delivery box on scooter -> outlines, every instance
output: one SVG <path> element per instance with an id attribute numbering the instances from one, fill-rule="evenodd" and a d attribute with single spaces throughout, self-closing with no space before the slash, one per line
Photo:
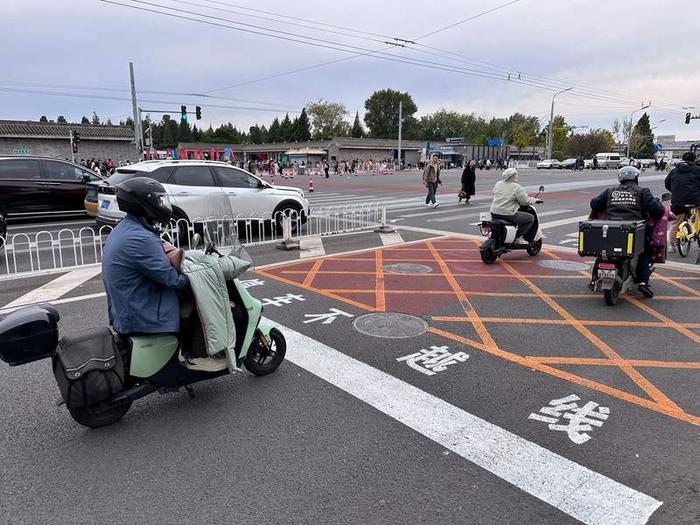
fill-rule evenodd
<path id="1" fill-rule="evenodd" d="M 645 222 L 632 220 L 587 220 L 579 223 L 578 254 L 584 256 L 631 257 L 642 253 L 644 249 Z"/>

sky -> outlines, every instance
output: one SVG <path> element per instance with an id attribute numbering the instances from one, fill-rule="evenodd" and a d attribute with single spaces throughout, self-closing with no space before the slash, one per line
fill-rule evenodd
<path id="1" fill-rule="evenodd" d="M 0 119 L 36 120 L 64 115 L 71 122 L 96 114 L 115 123 L 130 115 L 128 63 L 133 60 L 140 107 L 179 113 L 179 105 L 203 106 L 202 127 L 230 121 L 243 130 L 256 123 L 268 125 L 275 116 L 294 115 L 308 102 L 323 99 L 345 104 L 350 122 L 358 110 L 362 118 L 365 99 L 377 89 L 390 88 L 410 93 L 418 107 L 417 117 L 442 108 L 486 116 L 507 116 L 517 111 L 538 117 L 543 125 L 548 121 L 552 93 L 571 86 L 572 90 L 557 96 L 555 111 L 575 126 L 607 127 L 647 104 L 655 134 L 700 141 L 700 119 L 684 124 L 686 110 L 700 116 L 700 56 L 696 47 L 700 25 L 695 0 L 443 0 L 435 4 L 410 0 L 331 2 L 327 0 L 112 0 L 119 3 L 159 11 L 155 14 L 96 0 L 0 0 L 3 30 L 0 36 Z M 383 43 L 395 37 L 417 42 L 403 49 Z M 171 17 L 163 13 L 204 20 L 210 24 Z M 367 54 L 384 48 L 390 55 Z M 496 9 L 471 20 L 463 20 Z"/>

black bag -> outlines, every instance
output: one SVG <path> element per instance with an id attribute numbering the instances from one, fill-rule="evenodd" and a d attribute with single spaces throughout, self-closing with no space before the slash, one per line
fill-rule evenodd
<path id="1" fill-rule="evenodd" d="M 56 355 L 53 359 L 53 371 L 64 401 L 68 408 L 80 408 L 93 405 L 107 401 L 124 389 L 125 375 L 124 364 L 113 334 L 109 328 L 99 328 L 74 337 L 64 337 L 59 342 Z"/>

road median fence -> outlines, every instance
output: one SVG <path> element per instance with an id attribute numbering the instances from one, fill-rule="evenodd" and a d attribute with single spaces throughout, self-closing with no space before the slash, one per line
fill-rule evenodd
<path id="1" fill-rule="evenodd" d="M 178 247 L 189 248 L 193 237 L 197 233 L 223 247 L 230 246 L 234 238 L 245 247 L 277 243 L 283 240 L 283 223 L 288 222 L 287 234 L 296 241 L 309 237 L 324 237 L 372 229 L 382 225 L 386 209 L 379 203 L 367 203 L 328 207 L 312 207 L 308 214 L 291 210 L 284 212 L 202 218 L 198 218 L 191 221 L 181 220 L 170 223 L 160 236 Z M 101 263 L 103 247 L 112 228 L 107 225 L 100 228 L 88 227 L 8 234 L 6 238 L 0 237 L 0 278 L 28 276 L 59 270 L 68 270 Z"/>

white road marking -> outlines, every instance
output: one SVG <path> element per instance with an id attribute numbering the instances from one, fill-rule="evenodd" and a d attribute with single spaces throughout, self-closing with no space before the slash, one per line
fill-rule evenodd
<path id="1" fill-rule="evenodd" d="M 10 308 L 43 302 L 53 301 L 57 299 L 101 273 L 101 267 L 97 266 L 75 270 L 60 276 L 14 300 L 3 307 L 3 309 Z"/>
<path id="2" fill-rule="evenodd" d="M 67 298 L 50 301 L 50 305 L 56 305 L 65 304 L 98 298 L 106 297 L 106 292 L 99 292 L 97 293 L 89 294 L 80 296 L 76 296 Z M 6 314 L 24 307 L 30 305 L 23 305 L 21 306 L 17 306 L 10 308 L 6 307 L 0 308 L 0 314 Z M 47 301 L 41 301 L 41 303 L 45 303 Z"/>
<path id="3" fill-rule="evenodd" d="M 412 218 L 426 216 L 444 214 L 450 213 L 454 213 L 455 211 L 453 208 L 448 210 L 434 211 L 426 211 L 417 213 L 409 214 L 401 214 L 400 217 L 403 218 Z M 465 208 L 465 210 L 482 209 L 490 206 L 491 205 L 470 206 Z M 450 208 L 456 207 L 459 205 L 456 203 L 453 205 L 444 205 L 446 206 L 450 206 Z"/>
<path id="4" fill-rule="evenodd" d="M 325 250 L 322 239 L 319 235 L 319 237 L 315 237 L 301 238 L 299 242 L 300 248 L 300 257 L 301 259 L 325 255 Z"/>
<path id="5" fill-rule="evenodd" d="M 355 316 L 339 309 L 335 308 L 330 308 L 330 311 L 328 313 L 316 314 L 305 314 L 304 317 L 308 319 L 302 322 L 305 324 L 321 321 L 325 325 L 331 324 L 340 316 L 348 318 L 352 318 Z"/>
<path id="6" fill-rule="evenodd" d="M 418 388 L 344 354 L 322 343 L 276 323 L 287 339 L 287 357 L 289 361 L 366 403 L 392 418 L 531 495 L 549 504 L 584 523 L 600 525 L 645 524 L 662 502 L 593 471 L 459 408 Z"/>
<path id="7" fill-rule="evenodd" d="M 571 217 L 569 218 L 540 224 L 541 229 L 553 228 L 574 223 L 579 223 L 577 222 L 585 220 L 588 218 L 588 214 L 583 216 Z"/>
<path id="8" fill-rule="evenodd" d="M 383 246 L 395 245 L 396 244 L 401 244 L 404 242 L 402 237 L 399 232 L 385 233 L 380 233 L 380 237 Z"/>

